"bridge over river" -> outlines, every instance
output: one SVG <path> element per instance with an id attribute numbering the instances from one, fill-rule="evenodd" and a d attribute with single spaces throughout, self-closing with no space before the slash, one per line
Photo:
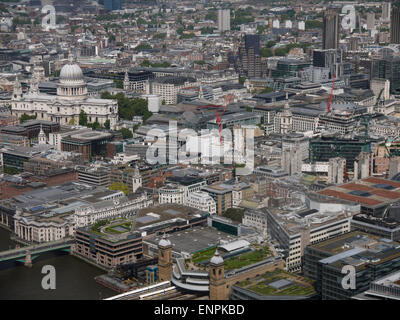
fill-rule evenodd
<path id="1" fill-rule="evenodd" d="M 27 266 L 32 266 L 32 261 L 36 258 L 43 253 L 52 251 L 61 250 L 69 252 L 70 248 L 74 241 L 74 238 L 66 238 L 61 240 L 32 245 L 0 252 L 0 263 L 8 261 L 18 261 L 23 263 Z"/>

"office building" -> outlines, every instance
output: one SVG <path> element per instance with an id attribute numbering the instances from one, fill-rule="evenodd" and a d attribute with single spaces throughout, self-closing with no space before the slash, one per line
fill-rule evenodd
<path id="1" fill-rule="evenodd" d="M 376 217 L 382 217 L 389 205 L 393 205 L 400 200 L 400 182 L 376 177 L 370 177 L 362 180 L 352 181 L 341 185 L 331 186 L 320 191 L 319 193 L 339 199 L 349 200 L 361 204 L 361 213 Z"/>
<path id="2" fill-rule="evenodd" d="M 301 173 L 302 167 L 302 154 L 301 150 L 297 147 L 289 147 L 291 148 L 286 148 L 282 149 L 281 164 L 282 169 L 290 175 L 293 175 L 297 173 Z"/>
<path id="3" fill-rule="evenodd" d="M 260 36 L 255 34 L 248 34 L 244 36 L 244 46 L 239 47 L 239 73 L 249 78 L 261 78 L 263 73 L 263 69 L 261 64 L 260 47 Z"/>
<path id="4" fill-rule="evenodd" d="M 346 200 L 334 201 L 328 198 L 314 193 L 309 193 L 306 198 L 306 202 L 308 206 L 302 205 L 277 208 L 270 208 L 266 209 L 268 234 L 274 239 L 278 241 L 286 262 L 286 270 L 293 271 L 297 271 L 301 270 L 302 257 L 305 249 L 308 245 L 332 238 L 350 231 L 350 225 L 351 217 L 359 212 L 359 205 Z"/>
<path id="5" fill-rule="evenodd" d="M 370 285 L 369 289 L 357 295 L 353 296 L 353 299 L 358 300 L 400 300 L 400 271 L 395 271 L 397 272 L 392 273 L 372 282 Z"/>
<path id="6" fill-rule="evenodd" d="M 220 32 L 229 31 L 230 29 L 230 9 L 219 9 L 218 12 L 218 31 Z"/>
<path id="7" fill-rule="evenodd" d="M 342 55 L 340 50 L 334 49 L 325 49 L 321 50 L 314 50 L 313 53 L 313 66 L 315 67 L 324 68 L 328 68 L 330 73 L 328 78 L 333 78 L 333 74 L 338 75 L 339 71 L 339 66 L 342 62 Z"/>
<path id="8" fill-rule="evenodd" d="M 366 142 L 362 139 L 348 139 L 342 138 L 335 136 L 323 137 L 318 138 L 314 138 L 310 140 L 310 156 L 309 158 L 311 162 L 328 162 L 332 158 L 341 157 L 346 159 L 346 165 L 347 171 L 354 171 L 354 162 L 356 158 L 362 151 L 370 153 L 371 149 L 371 142 L 367 140 Z"/>
<path id="9" fill-rule="evenodd" d="M 367 29 L 369 30 L 373 30 L 375 27 L 375 13 L 367 13 Z"/>
<path id="10" fill-rule="evenodd" d="M 76 170 L 78 174 L 78 179 L 80 182 L 92 185 L 99 186 L 107 187 L 111 185 L 110 176 L 110 169 L 106 167 L 97 166 L 92 167 L 86 166 L 77 166 Z"/>
<path id="11" fill-rule="evenodd" d="M 306 247 L 304 255 L 303 266 L 303 272 L 306 277 L 316 281 L 316 289 L 320 296 L 324 300 L 346 300 L 369 289 L 370 285 L 373 281 L 400 269 L 400 247 L 399 243 L 360 232 L 356 231 Z M 354 278 L 354 288 L 347 288 L 348 283 L 345 278 L 348 272 L 342 273 L 344 265 L 354 269 L 355 273 Z"/>
<path id="12" fill-rule="evenodd" d="M 396 44 L 400 44 L 400 8 L 398 7 L 393 7 L 391 11 L 390 28 L 390 43 Z"/>
<path id="13" fill-rule="evenodd" d="M 72 249 L 72 254 L 83 257 L 105 268 L 110 270 L 121 264 L 133 262 L 142 257 L 143 253 L 143 245 L 141 233 L 138 231 L 132 231 L 131 227 L 134 222 L 128 219 L 120 219 L 107 223 L 99 224 L 83 228 L 78 228 L 75 235 L 76 242 Z"/>
<path id="14" fill-rule="evenodd" d="M 113 11 L 114 10 L 122 10 L 122 4 L 123 0 L 103 0 L 104 4 L 104 8 L 107 10 Z"/>
<path id="15" fill-rule="evenodd" d="M 390 81 L 390 94 L 400 94 L 400 57 L 396 56 L 386 56 L 388 57 L 383 57 L 379 59 L 374 59 L 372 62 L 371 74 L 371 78 L 378 78 L 388 80 Z"/>
<path id="16" fill-rule="evenodd" d="M 391 2 L 383 2 L 382 5 L 382 18 L 384 21 L 388 21 L 390 19 L 391 13 Z"/>
<path id="17" fill-rule="evenodd" d="M 213 199 L 216 203 L 217 207 L 216 213 L 219 215 L 223 215 L 227 209 L 232 208 L 232 192 L 233 186 L 222 183 L 218 183 L 212 185 L 203 187 L 201 190 L 207 192 Z"/>
<path id="18" fill-rule="evenodd" d="M 323 49 L 338 49 L 339 45 L 339 16 L 338 12 L 332 10 L 328 10 L 324 12 L 323 19 Z"/>
<path id="19" fill-rule="evenodd" d="M 344 181 L 345 173 L 346 159 L 339 157 L 334 157 L 336 158 L 331 158 L 329 159 L 328 172 L 328 178 L 327 182 L 331 184 L 342 184 Z"/>
<path id="20" fill-rule="evenodd" d="M 178 94 L 180 90 L 186 87 L 198 85 L 196 79 L 191 77 L 177 77 L 167 76 L 165 77 L 161 77 L 154 79 L 151 83 L 151 93 L 161 96 L 162 100 L 165 104 L 177 104 L 178 100 Z"/>
<path id="21" fill-rule="evenodd" d="M 61 150 L 64 151 L 77 152 L 83 154 L 84 160 L 88 160 L 95 156 L 99 155 L 106 156 L 106 151 L 107 143 L 113 140 L 114 135 L 110 133 L 106 132 L 96 131 L 90 131 L 92 132 L 84 133 L 73 134 L 63 137 L 61 140 Z"/>

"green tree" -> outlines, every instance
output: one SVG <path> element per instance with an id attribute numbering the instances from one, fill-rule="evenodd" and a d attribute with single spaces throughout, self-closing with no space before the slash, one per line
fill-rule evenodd
<path id="1" fill-rule="evenodd" d="M 150 44 L 146 43 L 142 43 L 140 44 L 134 48 L 136 49 L 134 50 L 141 52 L 139 51 L 143 51 L 152 49 L 152 46 Z"/>
<path id="2" fill-rule="evenodd" d="M 142 116 L 144 123 L 150 117 L 152 116 L 152 113 L 148 110 L 147 101 L 146 99 L 139 98 L 131 99 L 127 98 L 123 93 L 119 93 L 115 95 L 111 95 L 108 91 L 104 91 L 101 96 L 104 99 L 116 99 L 118 103 L 118 109 L 119 117 L 126 120 L 131 120 L 135 116 Z"/>
<path id="3" fill-rule="evenodd" d="M 92 123 L 88 123 L 87 126 L 88 127 L 93 128 L 91 129 L 96 130 L 100 128 L 101 126 L 99 122 L 96 121 Z"/>
<path id="4" fill-rule="evenodd" d="M 15 168 L 6 166 L 4 166 L 3 171 L 4 173 L 12 175 L 20 173 L 19 172 L 19 170 Z"/>
<path id="5" fill-rule="evenodd" d="M 276 45 L 276 42 L 273 40 L 271 40 L 267 42 L 266 46 L 267 48 L 271 48 Z"/>
<path id="6" fill-rule="evenodd" d="M 264 57 L 271 57 L 273 56 L 273 52 L 271 48 L 261 48 L 260 51 L 261 56 Z"/>
<path id="7" fill-rule="evenodd" d="M 122 128 L 118 131 L 120 131 L 123 137 L 123 139 L 128 139 L 133 137 L 133 136 L 132 132 L 128 129 L 126 128 Z"/>
<path id="8" fill-rule="evenodd" d="M 123 81 L 121 80 L 115 79 L 114 82 L 116 84 L 116 88 L 124 89 L 123 88 Z"/>
<path id="9" fill-rule="evenodd" d="M 263 89 L 259 92 L 262 93 L 267 93 L 272 92 L 275 90 L 272 88 L 268 87 Z"/>
<path id="10" fill-rule="evenodd" d="M 226 211 L 223 215 L 223 216 L 228 218 L 234 221 L 239 222 L 241 223 L 244 215 L 244 210 L 242 209 L 234 208 L 230 208 L 226 210 Z"/>
<path id="11" fill-rule="evenodd" d="M 320 21 L 316 20 L 306 20 L 305 25 L 306 30 L 315 29 L 322 29 L 323 25 L 324 24 Z"/>
<path id="12" fill-rule="evenodd" d="M 210 9 L 205 16 L 205 20 L 210 20 L 217 21 L 217 13 L 215 9 Z"/>
<path id="13" fill-rule="evenodd" d="M 196 36 L 195 35 L 194 33 L 184 33 L 186 34 L 182 34 L 180 38 L 183 39 L 190 39 Z"/>
<path id="14" fill-rule="evenodd" d="M 35 115 L 28 115 L 24 113 L 20 118 L 20 122 L 21 124 L 28 120 L 31 120 L 36 119 L 37 116 Z"/>
<path id="15" fill-rule="evenodd" d="M 75 123 L 75 119 L 71 118 L 73 119 L 70 119 L 68 123 L 70 124 L 68 125 L 74 125 Z"/>
<path id="16" fill-rule="evenodd" d="M 160 40 L 164 40 L 166 37 L 166 33 L 157 33 L 153 35 L 153 39 L 158 40 L 156 39 Z"/>
<path id="17" fill-rule="evenodd" d="M 108 91 L 104 91 L 101 95 L 101 99 L 114 99 L 113 95 L 111 95 Z"/>
<path id="18" fill-rule="evenodd" d="M 129 186 L 125 184 L 122 182 L 115 182 L 111 184 L 109 188 L 110 190 L 119 191 L 123 191 L 126 196 L 130 191 Z"/>
<path id="19" fill-rule="evenodd" d="M 79 125 L 86 126 L 88 122 L 87 115 L 85 111 L 83 110 L 82 109 L 79 115 Z"/>
<path id="20" fill-rule="evenodd" d="M 108 118 L 104 123 L 104 127 L 109 130 L 110 128 L 110 121 Z"/>
<path id="21" fill-rule="evenodd" d="M 145 61 L 144 59 L 140 65 L 143 67 L 150 67 L 151 65 L 149 60 L 145 59 Z"/>

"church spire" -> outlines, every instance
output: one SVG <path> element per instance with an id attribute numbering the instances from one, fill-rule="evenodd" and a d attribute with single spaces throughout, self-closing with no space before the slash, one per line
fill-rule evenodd
<path id="1" fill-rule="evenodd" d="M 292 129 L 292 113 L 290 109 L 288 95 L 287 91 L 286 94 L 286 99 L 283 111 L 281 114 L 281 132 L 282 134 L 286 134 L 290 132 Z"/>
<path id="2" fill-rule="evenodd" d="M 128 69 L 126 69 L 125 72 L 124 80 L 123 82 L 123 86 L 125 91 L 129 91 L 130 89 L 130 81 L 128 71 Z"/>
<path id="3" fill-rule="evenodd" d="M 19 81 L 19 76 L 17 75 L 15 80 L 13 90 L 13 94 L 12 99 L 17 100 L 21 98 L 22 98 L 22 93 L 23 95 L 20 79 Z"/>
<path id="4" fill-rule="evenodd" d="M 47 139 L 46 135 L 43 130 L 42 125 L 41 123 L 40 129 L 39 136 L 38 134 L 38 139 L 39 145 L 42 145 L 47 144 Z"/>
<path id="5" fill-rule="evenodd" d="M 286 92 L 286 96 L 284 109 L 287 110 L 291 109 L 290 108 L 289 105 L 288 92 Z"/>

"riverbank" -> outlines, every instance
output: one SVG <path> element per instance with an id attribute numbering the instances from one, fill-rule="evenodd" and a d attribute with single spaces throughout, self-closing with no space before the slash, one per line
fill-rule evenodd
<path id="1" fill-rule="evenodd" d="M 19 300 L 59 300 L 63 299 L 70 300 L 96 300 L 114 296 L 116 292 L 96 282 L 95 277 L 99 276 L 105 273 L 104 271 L 95 266 L 72 255 L 61 252 L 53 252 L 40 257 L 34 261 L 32 268 L 28 268 L 21 264 L 17 264 L 11 268 L 0 270 L 0 300 L 16 299 Z M 52 265 L 56 271 L 56 290 L 44 290 L 40 284 L 44 276 L 41 272 L 44 265 Z M 10 231 L 0 227 L 0 251 L 8 250 L 12 246 L 16 245 L 10 238 Z"/>

